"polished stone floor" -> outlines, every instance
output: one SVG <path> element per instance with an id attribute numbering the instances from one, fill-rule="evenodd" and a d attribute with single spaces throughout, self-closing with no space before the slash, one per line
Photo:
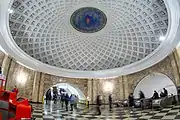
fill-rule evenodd
<path id="1" fill-rule="evenodd" d="M 94 106 L 90 106 L 90 108 L 88 108 L 85 106 L 80 105 L 78 110 L 71 111 L 67 111 L 64 109 L 60 107 L 62 106 L 58 103 L 56 104 L 43 105 L 39 104 L 32 104 L 33 108 L 34 108 L 33 117 L 37 118 L 35 119 L 38 120 L 176 120 L 180 120 L 180 105 L 173 106 L 173 105 L 167 107 L 160 110 L 143 110 L 143 111 L 136 109 L 134 109 L 133 113 L 129 113 L 131 112 L 126 108 L 114 107 L 112 111 L 111 112 L 108 110 L 108 106 L 102 106 L 101 109 L 102 115 L 97 115 L 96 112 L 96 107 Z"/>

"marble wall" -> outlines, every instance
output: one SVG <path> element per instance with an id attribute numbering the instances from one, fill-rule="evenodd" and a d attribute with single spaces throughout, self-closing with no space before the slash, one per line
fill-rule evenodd
<path id="1" fill-rule="evenodd" d="M 31 101 L 33 97 L 32 94 L 33 89 L 33 85 L 35 78 L 35 74 L 38 73 L 34 71 L 24 67 L 21 65 L 12 60 L 10 64 L 11 64 L 7 75 L 6 78 L 6 89 L 11 91 L 15 85 L 16 85 L 19 90 L 18 96 L 22 96 L 27 98 Z"/>
<path id="2" fill-rule="evenodd" d="M 155 65 L 149 68 L 139 72 L 125 76 L 128 82 L 128 89 L 129 91 L 127 92 L 133 92 L 133 91 L 135 87 L 141 79 L 142 79 L 148 75 L 152 73 L 161 73 L 167 76 L 174 82 L 176 82 L 175 80 L 174 69 L 172 65 L 172 63 L 174 60 L 174 58 L 172 58 L 172 54 L 170 55 L 165 59 L 159 63 L 158 63 Z"/>
<path id="3" fill-rule="evenodd" d="M 114 100 L 118 100 L 124 95 L 123 92 L 123 87 L 124 87 L 122 83 L 122 77 L 118 77 L 120 78 L 110 79 L 100 79 L 102 80 L 97 79 L 89 80 L 88 89 L 88 97 L 90 97 L 90 103 L 95 103 L 96 101 L 96 99 L 97 95 L 101 95 L 103 98 L 103 102 L 107 103 L 108 99 L 108 97 L 111 93 L 112 95 Z"/>
<path id="4" fill-rule="evenodd" d="M 86 96 L 88 91 L 87 79 L 77 79 L 60 77 L 51 75 L 44 73 L 34 71 L 23 66 L 19 64 L 14 60 L 6 56 L 4 59 L 3 63 L 4 63 L 3 69 L 3 73 L 6 73 L 7 82 L 6 83 L 6 89 L 11 91 L 15 85 L 16 85 L 19 90 L 18 96 L 22 96 L 27 98 L 31 101 L 36 102 L 42 102 L 44 93 L 47 92 L 45 91 L 54 85 L 55 85 L 59 83 L 68 83 L 77 86 Z"/>
<path id="5" fill-rule="evenodd" d="M 149 68 L 139 72 L 132 74 L 116 78 L 106 79 L 78 79 L 59 77 L 51 75 L 44 73 L 34 71 L 24 67 L 11 58 L 7 56 L 5 56 L 2 64 L 3 68 L 3 72 L 5 75 L 7 79 L 6 89 L 11 90 L 15 84 L 19 89 L 19 96 L 23 96 L 28 98 L 30 101 L 37 102 L 42 102 L 42 99 L 44 94 L 48 88 L 59 83 L 69 83 L 75 85 L 80 88 L 85 95 L 89 97 L 91 103 L 95 103 L 96 97 L 98 95 L 102 95 L 104 99 L 104 102 L 107 102 L 109 93 L 110 94 L 112 94 L 114 100 L 120 100 L 125 99 L 128 97 L 129 93 L 133 91 L 138 82 L 143 78 L 151 73 L 155 72 L 162 73 L 166 75 L 173 80 L 178 86 L 180 82 L 179 77 L 179 69 L 178 62 L 179 60 L 176 51 L 170 55 L 162 61 L 155 65 Z M 113 86 L 112 90 L 108 85 Z"/>
<path id="6" fill-rule="evenodd" d="M 175 58 L 173 54 L 175 53 L 173 53 L 163 60 L 155 65 L 149 68 L 139 72 L 124 76 L 119 77 L 117 78 L 105 79 L 97 80 L 99 79 L 94 79 L 91 84 L 89 83 L 88 87 L 92 87 L 93 88 L 88 88 L 90 97 L 91 99 L 91 103 L 94 103 L 98 94 L 103 96 L 104 100 L 105 98 L 104 102 L 107 102 L 108 98 L 108 95 L 111 94 L 113 95 L 113 99 L 116 100 L 120 100 L 127 99 L 129 95 L 129 93 L 133 92 L 136 86 L 139 82 L 141 80 L 148 75 L 152 73 L 160 73 L 164 74 L 170 78 L 177 86 L 179 82 L 180 81 L 178 76 L 177 66 L 174 65 L 177 60 Z M 108 92 L 103 90 L 103 86 L 108 82 L 109 82 L 113 84 L 113 90 Z"/>
<path id="7" fill-rule="evenodd" d="M 0 68 L 2 66 L 5 55 L 4 53 L 0 51 Z"/>

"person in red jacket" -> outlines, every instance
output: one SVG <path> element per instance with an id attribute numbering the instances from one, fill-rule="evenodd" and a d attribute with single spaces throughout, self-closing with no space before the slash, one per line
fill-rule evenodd
<path id="1" fill-rule="evenodd" d="M 16 92 L 14 93 L 18 94 L 18 90 L 17 86 L 15 86 L 12 91 L 12 92 Z"/>

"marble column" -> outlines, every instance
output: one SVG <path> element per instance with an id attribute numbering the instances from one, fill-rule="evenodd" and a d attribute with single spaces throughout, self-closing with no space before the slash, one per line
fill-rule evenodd
<path id="1" fill-rule="evenodd" d="M 88 96 L 91 104 L 92 102 L 93 104 L 93 80 L 92 79 L 88 79 Z"/>
<path id="2" fill-rule="evenodd" d="M 124 83 L 123 81 L 124 89 L 124 99 L 127 99 L 129 95 L 129 89 L 128 80 L 127 76 L 123 76 L 123 79 Z"/>
<path id="3" fill-rule="evenodd" d="M 33 86 L 32 97 L 32 101 L 34 102 L 38 102 L 39 90 L 40 81 L 41 73 L 39 72 L 35 72 L 35 74 Z"/>
<path id="4" fill-rule="evenodd" d="M 6 55 L 2 52 L 0 50 L 0 67 L 1 67 L 3 62 Z"/>
<path id="5" fill-rule="evenodd" d="M 120 91 L 119 92 L 120 100 L 123 100 L 124 98 L 124 92 L 123 85 L 123 81 L 122 77 L 119 77 L 118 81 L 119 79 L 119 84 L 120 90 L 119 88 Z"/>
<path id="6" fill-rule="evenodd" d="M 93 103 L 96 103 L 96 98 L 99 93 L 98 90 L 98 81 L 100 80 L 94 79 L 93 80 L 93 84 L 92 82 L 93 90 L 93 96 L 92 94 L 93 98 Z"/>
<path id="7" fill-rule="evenodd" d="M 17 81 L 16 80 L 16 74 L 18 73 L 17 69 L 19 69 L 19 65 L 18 67 L 16 67 L 16 63 L 9 58 L 6 57 L 3 63 L 3 67 L 2 65 L 3 69 L 3 71 L 2 71 L 4 76 L 6 77 L 6 81 L 5 88 L 7 90 L 12 90 Z"/>
<path id="8" fill-rule="evenodd" d="M 40 81 L 39 88 L 39 93 L 38 102 L 42 102 L 45 91 L 44 90 L 44 82 L 45 74 L 41 73 Z"/>
<path id="9" fill-rule="evenodd" d="M 171 64 L 173 68 L 174 78 L 177 86 L 180 86 L 180 50 L 178 51 L 179 50 L 175 51 L 171 56 L 170 54 Z"/>
<path id="10" fill-rule="evenodd" d="M 180 83 L 179 78 L 180 80 L 179 75 L 179 70 L 175 56 L 175 54 L 170 55 L 169 57 L 171 61 L 171 63 L 173 70 L 174 77 L 176 85 L 180 85 Z"/>
<path id="11" fill-rule="evenodd" d="M 9 71 L 11 65 L 12 59 L 6 55 L 5 55 L 2 65 L 2 72 L 3 74 L 7 79 Z"/>

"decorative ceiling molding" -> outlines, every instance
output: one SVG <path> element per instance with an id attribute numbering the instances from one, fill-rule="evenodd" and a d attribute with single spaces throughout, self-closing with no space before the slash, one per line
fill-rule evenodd
<path id="1" fill-rule="evenodd" d="M 117 68 L 136 62 L 144 58 L 150 54 L 161 44 L 160 37 L 165 36 L 168 28 L 168 14 L 163 0 L 150 0 L 152 1 L 140 0 L 136 1 L 132 0 L 127 1 L 127 0 L 112 1 L 106 0 L 95 0 L 87 5 L 95 4 L 106 7 L 111 14 L 106 16 L 103 12 L 96 8 L 86 7 L 80 8 L 73 13 L 69 19 L 74 28 L 79 31 L 87 34 L 86 38 L 80 34 L 82 33 L 76 33 L 72 30 L 68 29 L 64 18 L 67 12 L 80 4 L 87 4 L 89 1 L 79 0 L 64 1 L 56 0 L 26 0 L 28 1 L 20 0 L 14 0 L 14 1 L 10 9 L 14 12 L 10 13 L 9 22 L 10 30 L 14 40 L 20 48 L 32 57 L 44 63 L 62 68 L 75 70 L 90 71 L 103 70 Z M 112 31 L 105 30 L 103 34 L 97 34 L 94 36 L 87 36 L 91 33 L 99 31 L 103 29 L 108 19 L 112 19 L 111 28 L 112 26 Z M 89 25 L 86 23 L 89 22 L 94 22 Z"/>

